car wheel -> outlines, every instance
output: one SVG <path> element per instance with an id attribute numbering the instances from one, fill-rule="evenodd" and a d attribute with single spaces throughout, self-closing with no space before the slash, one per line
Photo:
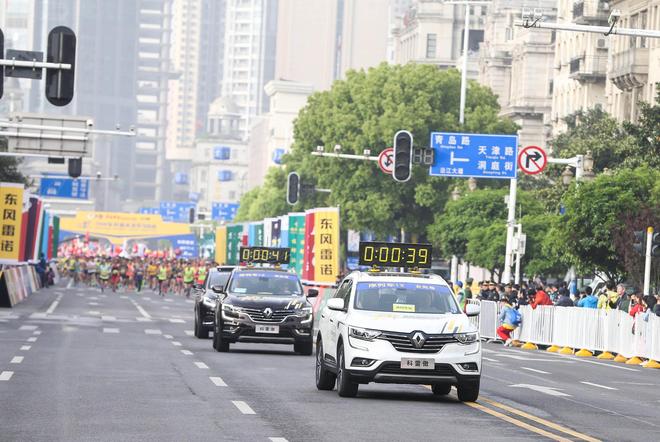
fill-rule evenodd
<path id="1" fill-rule="evenodd" d="M 450 393 L 451 389 L 451 384 L 435 384 L 433 385 L 432 386 L 432 391 L 434 395 L 441 396 L 447 395 Z"/>
<path id="2" fill-rule="evenodd" d="M 205 328 L 202 322 L 200 315 L 200 313 L 197 313 L 195 317 L 195 336 L 201 339 L 208 339 L 209 337 L 209 329 Z"/>
<path id="3" fill-rule="evenodd" d="M 214 329 L 213 342 L 213 348 L 218 352 L 228 352 L 229 350 L 229 343 L 223 340 L 222 339 L 221 333 L 219 327 L 216 325 Z"/>
<path id="4" fill-rule="evenodd" d="M 476 382 L 468 382 L 462 383 L 457 386 L 458 399 L 463 402 L 475 402 L 479 396 L 480 382 L 478 379 Z"/>
<path id="5" fill-rule="evenodd" d="M 302 343 L 295 343 L 294 346 L 294 351 L 302 355 L 311 355 L 313 352 L 313 344 L 312 342 L 306 343 L 308 342 L 304 342 Z"/>
<path id="6" fill-rule="evenodd" d="M 355 397 L 357 394 L 359 385 L 356 383 L 351 381 L 350 374 L 346 372 L 345 365 L 345 360 L 343 346 L 339 345 L 337 352 L 337 390 L 340 397 Z"/>
<path id="7" fill-rule="evenodd" d="M 323 347 L 321 341 L 317 341 L 316 362 L 316 383 L 317 389 L 322 390 L 330 390 L 334 389 L 336 378 L 336 376 L 325 368 L 323 364 L 323 356 L 324 358 Z"/>
<path id="8" fill-rule="evenodd" d="M 194 325 L 194 335 L 196 338 L 200 338 L 199 321 L 199 317 L 197 311 L 198 310 L 195 310 Z"/>

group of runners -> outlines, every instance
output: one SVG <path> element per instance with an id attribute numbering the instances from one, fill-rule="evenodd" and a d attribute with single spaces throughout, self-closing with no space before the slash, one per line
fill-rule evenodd
<path id="1" fill-rule="evenodd" d="M 72 256 L 59 259 L 58 263 L 60 274 L 69 276 L 69 286 L 83 284 L 92 287 L 98 287 L 103 291 L 109 289 L 115 292 L 119 290 L 140 292 L 147 287 L 162 296 L 171 293 L 189 297 L 194 284 L 203 284 L 211 264 L 204 260 L 158 259 L 110 257 L 79 257 Z"/>

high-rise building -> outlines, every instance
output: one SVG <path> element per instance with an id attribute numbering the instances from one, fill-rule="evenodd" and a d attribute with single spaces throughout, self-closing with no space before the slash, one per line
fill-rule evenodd
<path id="1" fill-rule="evenodd" d="M 5 42 L 5 49 L 29 50 L 33 50 L 34 0 L 0 0 L 0 28 L 4 34 Z M 8 112 L 23 111 L 27 106 L 27 100 L 30 96 L 25 92 L 29 89 L 31 80 L 25 80 L 14 78 L 6 78 L 4 86 L 4 97 L 0 102 L 0 114 Z M 0 54 L 0 58 L 4 58 L 4 54 Z"/>
<path id="2" fill-rule="evenodd" d="M 547 29 L 528 29 L 513 26 L 514 21 L 519 18 L 521 9 L 526 4 L 524 0 L 494 0 L 490 7 L 490 12 L 486 17 L 484 41 L 480 44 L 479 67 L 479 82 L 490 87 L 498 97 L 502 115 L 509 117 L 521 127 L 519 134 L 521 146 L 532 145 L 545 146 L 550 133 L 554 47 L 555 32 Z M 539 0 L 535 5 L 543 9 L 546 20 L 555 22 L 556 10 L 556 0 Z"/>
<path id="3" fill-rule="evenodd" d="M 233 100 L 241 117 L 239 126 L 244 138 L 247 138 L 252 118 L 268 109 L 264 85 L 273 78 L 275 66 L 275 48 L 277 25 L 278 0 L 226 0 L 225 27 L 224 68 L 222 83 L 222 96 Z"/>

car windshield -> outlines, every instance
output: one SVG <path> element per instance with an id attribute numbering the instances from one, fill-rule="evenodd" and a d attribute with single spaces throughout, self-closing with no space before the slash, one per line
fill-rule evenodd
<path id="1" fill-rule="evenodd" d="M 231 272 L 225 272 L 213 271 L 209 274 L 207 284 L 207 288 L 211 288 L 214 286 L 219 285 L 223 287 L 225 286 L 230 276 Z"/>
<path id="2" fill-rule="evenodd" d="M 235 272 L 230 284 L 229 292 L 235 295 L 253 295 L 257 294 L 290 296 L 302 294 L 302 289 L 297 275 L 280 272 L 266 272 L 252 271 L 250 272 Z"/>
<path id="3" fill-rule="evenodd" d="M 426 284 L 402 282 L 362 282 L 357 284 L 354 305 L 355 309 L 362 310 L 386 312 L 441 314 L 460 314 L 460 309 L 453 295 L 448 287 L 436 284 Z"/>

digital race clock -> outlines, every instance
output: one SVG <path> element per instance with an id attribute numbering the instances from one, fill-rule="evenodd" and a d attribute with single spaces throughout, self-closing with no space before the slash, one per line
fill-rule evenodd
<path id="1" fill-rule="evenodd" d="M 381 242 L 361 242 L 359 246 L 359 264 L 365 266 L 390 267 L 425 268 L 431 268 L 432 245 L 428 244 L 385 243 Z"/>
<path id="2" fill-rule="evenodd" d="M 266 263 L 271 264 L 288 264 L 290 259 L 290 248 L 280 248 L 258 247 L 240 247 L 240 261 L 252 264 L 262 264 Z"/>

